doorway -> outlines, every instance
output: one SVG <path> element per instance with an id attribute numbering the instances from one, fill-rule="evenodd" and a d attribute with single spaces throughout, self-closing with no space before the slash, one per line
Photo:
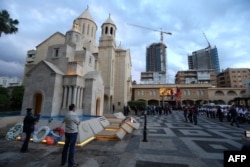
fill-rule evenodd
<path id="1" fill-rule="evenodd" d="M 35 93 L 34 96 L 33 100 L 34 98 L 34 107 L 35 111 L 34 109 L 34 115 L 39 115 L 41 113 L 42 105 L 43 97 L 42 99 L 42 94 L 40 93 Z"/>

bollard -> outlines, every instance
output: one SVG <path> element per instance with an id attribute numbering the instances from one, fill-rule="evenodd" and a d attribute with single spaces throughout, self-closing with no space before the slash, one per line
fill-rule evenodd
<path id="1" fill-rule="evenodd" d="M 144 114 L 144 127 L 143 134 L 143 138 L 142 142 L 147 142 L 147 127 L 146 129 L 147 121 L 147 116 L 148 115 Z"/>

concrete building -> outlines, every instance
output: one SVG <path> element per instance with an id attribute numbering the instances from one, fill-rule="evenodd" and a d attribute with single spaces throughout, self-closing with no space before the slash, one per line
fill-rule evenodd
<path id="1" fill-rule="evenodd" d="M 142 84 L 162 84 L 166 83 L 166 73 L 164 72 L 141 72 L 141 77 L 140 79 Z"/>
<path id="2" fill-rule="evenodd" d="M 146 72 L 141 72 L 141 83 L 146 84 L 165 84 L 167 81 L 166 75 L 167 73 L 166 54 L 166 45 L 162 43 L 154 43 L 152 44 L 146 48 Z"/>
<path id="3" fill-rule="evenodd" d="M 25 114 L 25 108 L 32 107 L 36 114 L 50 116 L 63 115 L 68 109 L 69 104 L 74 103 L 77 109 L 76 113 L 80 115 L 82 114 L 91 115 L 102 115 L 111 111 L 114 104 L 116 111 L 122 111 L 124 106 L 130 99 L 132 91 L 131 88 L 131 64 L 130 51 L 122 48 L 122 46 L 116 46 L 115 38 L 117 28 L 110 16 L 101 26 L 102 33 L 99 41 L 99 45 L 96 44 L 96 32 L 98 27 L 87 8 L 80 16 L 74 19 L 72 28 L 64 34 L 57 31 L 37 46 L 35 50 L 28 50 L 24 73 L 24 83 L 25 89 L 22 110 L 22 114 Z"/>
<path id="4" fill-rule="evenodd" d="M 178 84 L 211 84 L 212 86 L 216 86 L 216 77 L 215 73 L 213 69 L 205 69 L 201 70 L 201 69 L 199 70 L 194 70 L 178 71 L 176 75 L 175 76 L 175 83 Z"/>
<path id="5" fill-rule="evenodd" d="M 217 75 L 217 86 L 220 87 L 230 87 L 239 88 L 246 87 L 244 83 L 248 80 L 250 79 L 250 69 L 248 68 L 227 68 L 227 69 L 223 71 Z"/>
<path id="6" fill-rule="evenodd" d="M 165 60 L 166 54 L 166 45 L 162 43 L 154 43 L 152 44 L 146 48 L 146 72 L 152 71 L 157 72 L 161 71 L 166 72 L 166 58 Z"/>
<path id="7" fill-rule="evenodd" d="M 232 104 L 235 98 L 243 96 L 246 92 L 246 88 L 222 88 L 214 87 L 210 84 L 154 84 L 137 84 L 133 86 L 133 93 L 132 100 L 145 100 L 147 105 L 161 105 L 163 101 L 163 103 L 167 103 L 173 106 L 180 103 L 181 104 L 189 105 L 198 104 L 206 104 L 210 102 L 215 102 L 219 104 Z M 177 88 L 181 91 L 181 95 L 179 99 L 176 98 L 176 94 Z M 250 99 L 248 102 L 248 107 L 250 104 Z M 163 90 L 166 93 L 162 94 Z"/>
<path id="8" fill-rule="evenodd" d="M 20 86 L 22 85 L 22 81 L 21 78 L 17 77 L 0 76 L 0 87 L 4 87 L 5 88 L 9 87 Z"/>
<path id="9" fill-rule="evenodd" d="M 192 55 L 188 55 L 188 63 L 189 69 L 195 69 L 193 70 L 200 69 L 212 69 L 214 70 L 216 75 L 219 74 L 220 70 L 220 66 L 217 49 L 216 47 L 210 47 L 210 44 L 207 48 L 192 52 Z"/>

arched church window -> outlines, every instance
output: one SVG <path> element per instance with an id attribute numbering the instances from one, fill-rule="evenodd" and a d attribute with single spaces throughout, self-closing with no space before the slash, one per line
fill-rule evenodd
<path id="1" fill-rule="evenodd" d="M 88 23 L 87 30 L 87 35 L 89 35 L 89 30 L 90 28 Z"/>
<path id="2" fill-rule="evenodd" d="M 108 34 L 108 27 L 105 27 L 105 34 Z"/>
<path id="3" fill-rule="evenodd" d="M 92 26 L 91 33 L 91 37 L 93 37 L 93 31 L 94 31 Z"/>
<path id="4" fill-rule="evenodd" d="M 85 29 L 85 23 L 83 23 L 82 28 L 82 32 L 84 35 Z"/>
<path id="5" fill-rule="evenodd" d="M 111 27 L 110 32 L 111 35 L 113 35 L 113 27 Z"/>

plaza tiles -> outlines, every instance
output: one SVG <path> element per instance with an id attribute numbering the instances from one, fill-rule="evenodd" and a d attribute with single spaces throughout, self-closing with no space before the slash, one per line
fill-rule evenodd
<path id="1" fill-rule="evenodd" d="M 241 139 L 245 130 L 250 129 L 250 124 L 240 124 L 240 128 L 233 126 L 228 122 L 220 122 L 216 119 L 208 118 L 204 115 L 199 115 L 198 120 L 198 126 L 184 121 L 183 115 L 183 111 L 174 111 L 169 115 L 147 115 L 147 136 L 143 135 L 144 129 L 144 116 L 134 116 L 141 124 L 140 128 L 127 135 L 123 140 L 115 141 L 99 140 L 95 140 L 88 144 L 82 147 L 76 147 L 75 154 L 75 160 L 79 163 L 81 167 L 212 167 L 223 167 L 223 150 L 240 150 L 242 143 Z M 18 152 L 22 143 L 19 141 L 6 141 L 1 136 L 0 145 L 1 143 L 0 154 L 0 167 L 14 167 L 18 166 L 33 167 L 52 167 L 60 165 L 62 146 L 47 146 L 43 144 L 30 143 L 30 153 L 22 154 Z M 144 142 L 146 138 L 147 142 Z"/>

